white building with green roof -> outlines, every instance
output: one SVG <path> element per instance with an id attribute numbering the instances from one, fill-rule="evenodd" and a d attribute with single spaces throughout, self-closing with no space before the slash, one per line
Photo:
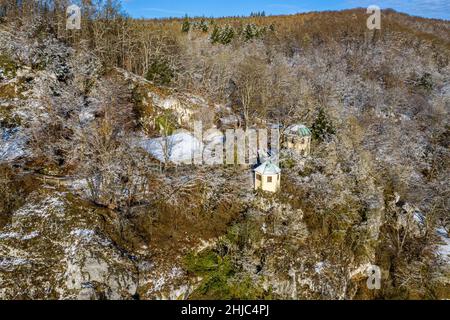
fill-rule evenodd
<path id="1" fill-rule="evenodd" d="M 281 169 L 274 163 L 270 160 L 266 161 L 254 170 L 255 174 L 254 180 L 255 182 L 255 190 L 262 189 L 260 190 L 271 192 L 276 192 L 280 190 L 281 182 Z"/>
<path id="2" fill-rule="evenodd" d="M 283 144 L 285 148 L 293 150 L 303 156 L 308 156 L 310 153 L 311 140 L 312 134 L 309 128 L 302 124 L 295 124 L 288 127 L 284 132 Z"/>

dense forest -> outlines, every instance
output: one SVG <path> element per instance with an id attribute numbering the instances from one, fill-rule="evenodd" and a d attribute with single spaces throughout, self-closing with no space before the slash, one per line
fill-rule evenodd
<path id="1" fill-rule="evenodd" d="M 0 299 L 156 299 L 450 299 L 449 234 L 450 227 L 449 192 L 450 22 L 416 17 L 383 9 L 381 30 L 368 30 L 366 9 L 273 16 L 254 14 L 248 17 L 193 17 L 147 20 L 132 19 L 121 8 L 119 0 L 81 0 L 81 30 L 66 30 L 68 0 L 0 0 Z M 290 153 L 281 153 L 282 190 L 274 195 L 252 190 L 251 170 L 246 166 L 185 166 L 157 160 L 135 142 L 167 135 L 180 128 L 189 129 L 191 120 L 201 120 L 205 129 L 220 127 L 220 118 L 235 116 L 239 128 L 302 123 L 312 129 L 311 155 L 301 161 Z M 378 265 L 381 270 L 381 289 L 368 290 L 366 265 Z"/>

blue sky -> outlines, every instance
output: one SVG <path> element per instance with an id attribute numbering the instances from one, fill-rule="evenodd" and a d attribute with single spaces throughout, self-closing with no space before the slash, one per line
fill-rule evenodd
<path id="1" fill-rule="evenodd" d="M 124 9 L 133 17 L 140 18 L 182 17 L 186 14 L 190 16 L 204 16 L 211 17 L 238 15 L 247 15 L 251 12 L 264 11 L 268 14 L 291 14 L 301 12 L 329 10 L 338 10 L 357 7 L 367 7 L 370 5 L 377 5 L 383 8 L 392 8 L 399 11 L 415 15 L 433 18 L 438 18 L 450 20 L 450 0 L 277 0 L 229 0 L 225 1 L 203 0 L 122 0 Z"/>

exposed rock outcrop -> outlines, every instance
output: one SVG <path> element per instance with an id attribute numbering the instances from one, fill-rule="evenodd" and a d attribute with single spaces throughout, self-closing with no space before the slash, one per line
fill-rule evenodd
<path id="1" fill-rule="evenodd" d="M 56 299 L 130 299 L 136 294 L 138 283 L 138 269 L 130 254 L 111 240 L 101 228 L 103 218 L 97 211 L 71 199 L 69 194 L 56 193 L 49 195 L 36 195 L 28 203 L 13 214 L 10 224 L 5 227 L 0 234 L 0 299 L 20 298 L 35 299 L 51 298 Z"/>

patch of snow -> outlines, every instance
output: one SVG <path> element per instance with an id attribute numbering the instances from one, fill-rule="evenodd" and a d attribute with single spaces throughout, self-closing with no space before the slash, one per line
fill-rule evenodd
<path id="1" fill-rule="evenodd" d="M 74 190 L 84 190 L 88 188 L 88 184 L 86 179 L 76 179 L 78 180 L 73 180 L 70 184 L 70 188 Z"/>
<path id="2" fill-rule="evenodd" d="M 223 133 L 219 130 L 213 128 L 206 131 L 203 138 L 204 144 L 203 156 L 204 160 L 208 164 L 219 164 L 223 162 L 222 156 L 220 154 L 220 150 L 224 150 L 223 149 L 225 142 L 225 137 Z"/>
<path id="3" fill-rule="evenodd" d="M 0 239 L 2 240 L 9 239 L 28 240 L 32 239 L 38 236 L 39 234 L 38 232 L 34 231 L 26 235 L 23 235 L 23 236 L 15 232 L 1 233 L 0 234 Z"/>
<path id="4" fill-rule="evenodd" d="M 0 233 L 0 239 L 9 239 L 14 238 L 16 239 L 20 237 L 20 235 L 18 233 L 14 232 L 10 232 L 6 233 Z"/>
<path id="5" fill-rule="evenodd" d="M 50 215 L 50 209 L 57 213 L 61 214 L 64 212 L 64 208 L 65 204 L 59 197 L 54 196 L 50 196 L 42 201 L 36 204 L 27 204 L 23 207 L 18 210 L 15 214 L 17 216 L 27 216 L 29 215 L 46 217 Z"/>
<path id="6" fill-rule="evenodd" d="M 447 85 L 441 88 L 441 93 L 443 96 L 450 97 L 450 84 Z"/>
<path id="7" fill-rule="evenodd" d="M 39 232 L 35 231 L 31 232 L 31 233 L 26 235 L 21 238 L 23 240 L 29 240 L 35 238 L 39 235 Z"/>
<path id="8" fill-rule="evenodd" d="M 304 128 L 304 125 L 296 124 L 290 126 L 285 130 L 288 131 L 293 132 L 297 132 L 302 128 Z"/>
<path id="9" fill-rule="evenodd" d="M 314 269 L 316 273 L 321 273 L 322 269 L 323 270 L 325 263 L 323 262 L 318 262 L 317 264 L 316 262 Z"/>
<path id="10" fill-rule="evenodd" d="M 212 144 L 217 143 L 224 142 L 225 138 L 223 132 L 215 128 L 211 128 L 204 133 L 203 137 L 203 141 L 208 144 Z"/>
<path id="11" fill-rule="evenodd" d="M 10 269 L 8 268 L 24 265 L 28 263 L 28 261 L 27 260 L 22 258 L 6 257 L 0 257 L 0 270 L 3 269 Z"/>
<path id="12" fill-rule="evenodd" d="M 425 225 L 425 219 L 424 215 L 420 212 L 418 211 L 414 211 L 413 216 L 414 220 L 420 225 Z"/>
<path id="13" fill-rule="evenodd" d="M 156 292 L 161 291 L 166 282 L 165 278 L 163 277 L 161 277 L 154 281 L 154 286 L 152 290 L 149 292 Z"/>
<path id="14" fill-rule="evenodd" d="M 220 122 L 222 126 L 230 126 L 239 124 L 240 120 L 238 116 L 234 115 L 227 115 L 229 116 L 225 116 L 221 118 L 220 117 Z"/>
<path id="15" fill-rule="evenodd" d="M 442 227 L 436 230 L 437 234 L 440 236 L 442 243 L 443 244 L 439 245 L 437 251 L 440 256 L 446 261 L 450 263 L 450 238 L 446 230 Z"/>
<path id="16" fill-rule="evenodd" d="M 182 269 L 178 267 L 173 267 L 175 268 L 172 268 L 168 275 L 169 277 L 169 278 L 173 279 L 179 277 L 183 275 L 183 271 Z"/>
<path id="17" fill-rule="evenodd" d="M 167 109 L 171 109 L 178 106 L 179 104 L 179 103 L 178 99 L 171 97 L 162 101 L 161 106 L 163 108 L 167 110 Z"/>
<path id="18" fill-rule="evenodd" d="M 192 163 L 195 155 L 202 155 L 202 143 L 198 139 L 188 132 L 182 132 L 170 136 L 144 140 L 139 142 L 140 147 L 141 147 L 152 155 L 161 162 L 169 161 L 177 164 L 188 163 Z"/>
<path id="19" fill-rule="evenodd" d="M 25 148 L 26 139 L 21 133 L 20 128 L 15 128 L 13 129 L 0 129 L 0 161 L 11 161 L 26 155 Z"/>
<path id="20" fill-rule="evenodd" d="M 261 228 L 262 231 L 265 235 L 267 232 L 267 227 L 266 223 L 263 223 L 262 227 Z"/>
<path id="21" fill-rule="evenodd" d="M 95 234 L 96 233 L 92 230 L 86 229 L 74 229 L 76 230 L 72 230 L 70 234 L 74 236 L 88 240 L 88 241 L 92 239 L 92 238 Z"/>
<path id="22" fill-rule="evenodd" d="M 83 124 L 89 123 L 90 122 L 95 119 L 95 115 L 93 110 L 82 110 L 79 115 L 79 121 Z"/>

